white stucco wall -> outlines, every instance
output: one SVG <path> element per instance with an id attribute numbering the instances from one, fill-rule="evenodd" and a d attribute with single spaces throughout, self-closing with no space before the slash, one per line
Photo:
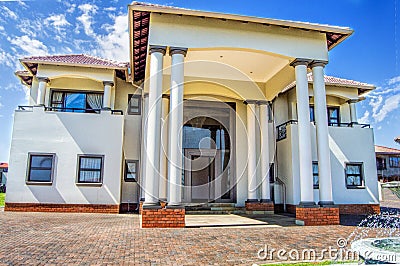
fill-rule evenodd
<path id="1" fill-rule="evenodd" d="M 99 114 L 66 113 L 56 112 L 44 112 L 42 107 L 35 107 L 32 112 L 22 111 L 15 111 L 12 139 L 6 202 L 35 203 L 39 202 L 44 203 L 93 204 L 119 204 L 121 185 L 120 181 L 122 162 L 123 117 L 119 115 L 112 115 L 106 111 Z M 26 185 L 26 180 L 28 152 L 49 153 L 55 153 L 54 177 L 52 185 Z M 76 184 L 77 174 L 77 154 L 87 154 L 104 155 L 103 186 L 84 186 Z"/>
<path id="2" fill-rule="evenodd" d="M 127 111 L 128 97 L 129 94 L 141 94 L 141 90 L 136 88 L 129 83 L 118 79 L 116 84 L 115 103 L 115 109 L 124 111 L 124 126 L 123 149 L 123 160 L 138 160 L 140 165 L 141 160 L 140 156 L 141 146 L 141 136 L 142 120 L 144 108 L 141 109 L 142 113 L 141 115 L 129 115 Z M 125 161 L 123 161 L 121 179 L 121 203 L 137 203 L 139 199 L 139 186 L 137 182 L 124 182 Z M 143 173 L 143 169 L 139 168 L 138 179 Z"/>
<path id="3" fill-rule="evenodd" d="M 226 21 L 215 19 L 164 14 L 163 15 L 152 13 L 149 34 L 149 43 L 155 45 L 162 45 L 192 48 L 203 48 L 226 47 L 245 49 L 251 49 L 269 52 L 283 55 L 295 58 L 308 58 L 326 60 L 328 59 L 328 54 L 325 34 L 313 31 L 304 31 L 296 29 L 284 29 L 280 27 L 270 27 L 258 24 L 250 23 L 243 23 L 236 21 Z"/>
<path id="4" fill-rule="evenodd" d="M 372 129 L 365 129 L 357 127 L 329 127 L 329 136 L 331 155 L 331 166 L 333 193 L 333 199 L 336 204 L 357 204 L 378 203 L 378 186 L 375 159 L 373 135 Z M 300 182 L 298 158 L 298 140 L 297 125 L 288 125 L 287 130 L 287 138 L 278 142 L 278 175 L 285 183 L 287 187 L 287 203 L 297 205 L 300 201 Z M 365 184 L 365 188 L 359 189 L 348 189 L 345 184 L 345 162 L 362 162 Z M 316 147 L 316 133 L 315 126 L 311 125 L 312 154 L 312 161 L 318 161 Z M 319 190 L 314 188 L 314 201 L 319 202 Z"/>

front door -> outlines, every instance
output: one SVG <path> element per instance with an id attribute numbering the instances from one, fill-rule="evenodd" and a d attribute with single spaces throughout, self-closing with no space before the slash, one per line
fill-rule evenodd
<path id="1" fill-rule="evenodd" d="M 234 108 L 228 104 L 202 101 L 185 101 L 184 112 L 183 142 L 182 149 L 184 157 L 183 196 L 182 201 L 189 203 L 228 202 L 235 202 L 236 191 L 234 169 L 234 160 L 233 149 L 235 125 L 235 115 Z"/>
<path id="2" fill-rule="evenodd" d="M 186 150 L 187 158 L 190 158 L 190 165 L 188 171 L 186 171 L 187 175 L 186 180 L 187 184 L 187 188 L 188 196 L 187 194 L 188 201 L 193 202 L 210 202 L 214 200 L 213 198 L 212 183 L 215 178 L 215 162 L 214 157 L 207 153 L 211 153 L 206 151 L 206 154 L 192 150 Z"/>

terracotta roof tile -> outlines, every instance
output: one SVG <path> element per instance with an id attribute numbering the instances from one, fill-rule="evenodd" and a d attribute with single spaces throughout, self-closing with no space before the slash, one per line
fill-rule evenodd
<path id="1" fill-rule="evenodd" d="M 8 168 L 8 163 L 0 163 L 0 168 Z"/>
<path id="2" fill-rule="evenodd" d="M 346 79 L 336 77 L 325 75 L 324 79 L 326 84 L 335 84 L 339 85 L 356 86 L 369 87 L 374 88 L 374 85 L 362 82 Z M 308 77 L 308 81 L 312 83 L 313 79 L 312 73 L 310 73 L 306 76 Z"/>
<path id="3" fill-rule="evenodd" d="M 59 63 L 68 64 L 81 65 L 85 65 L 98 66 L 114 68 L 128 68 L 129 64 L 101 58 L 93 56 L 82 54 L 73 54 L 71 55 L 62 55 L 40 56 L 34 56 L 22 58 L 20 61 L 23 62 L 38 62 Z"/>
<path id="4" fill-rule="evenodd" d="M 386 147 L 385 146 L 375 145 L 375 152 L 381 154 L 399 154 L 400 156 L 400 150 L 398 149 Z"/>

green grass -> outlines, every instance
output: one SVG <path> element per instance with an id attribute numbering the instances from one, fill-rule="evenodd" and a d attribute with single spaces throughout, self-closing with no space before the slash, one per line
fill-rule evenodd
<path id="1" fill-rule="evenodd" d="M 0 193 L 0 207 L 3 207 L 5 202 L 5 195 L 7 194 L 3 193 Z"/>

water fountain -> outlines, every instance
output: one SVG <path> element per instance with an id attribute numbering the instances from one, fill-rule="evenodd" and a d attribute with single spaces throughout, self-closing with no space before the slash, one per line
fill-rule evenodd
<path id="1" fill-rule="evenodd" d="M 361 221 L 357 228 L 348 238 L 349 244 L 351 241 L 351 249 L 359 254 L 360 257 L 364 260 L 365 264 L 400 264 L 400 210 L 392 208 L 382 208 L 382 213 L 379 215 L 371 215 Z"/>

